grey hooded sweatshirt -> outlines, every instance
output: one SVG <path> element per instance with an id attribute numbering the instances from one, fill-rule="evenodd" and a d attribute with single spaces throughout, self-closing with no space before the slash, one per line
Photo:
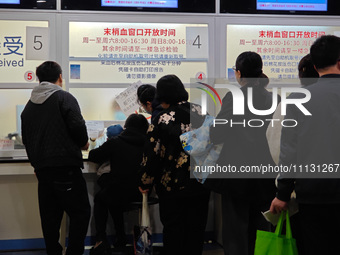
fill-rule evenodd
<path id="1" fill-rule="evenodd" d="M 37 104 L 41 104 L 45 102 L 51 95 L 56 92 L 61 90 L 63 89 L 59 86 L 55 84 L 48 82 L 41 82 L 40 85 L 34 88 L 31 94 L 31 98 L 30 99 L 33 103 Z"/>

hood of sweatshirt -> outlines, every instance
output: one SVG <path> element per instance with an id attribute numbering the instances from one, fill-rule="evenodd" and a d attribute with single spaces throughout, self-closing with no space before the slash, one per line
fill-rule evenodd
<path id="1" fill-rule="evenodd" d="M 132 127 L 129 127 L 121 132 L 121 133 L 118 137 L 128 143 L 131 144 L 139 146 L 143 146 L 146 141 L 146 133 L 144 133 L 140 130 L 136 128 Z"/>
<path id="2" fill-rule="evenodd" d="M 54 93 L 62 89 L 61 87 L 55 84 L 48 82 L 41 82 L 38 86 L 34 88 L 31 94 L 31 99 L 30 97 L 31 102 L 35 103 L 36 104 L 42 104 Z"/>

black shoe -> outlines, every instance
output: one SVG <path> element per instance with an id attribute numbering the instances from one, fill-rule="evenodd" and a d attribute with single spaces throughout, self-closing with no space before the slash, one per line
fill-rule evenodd
<path id="1" fill-rule="evenodd" d="M 93 247 L 90 250 L 90 255 L 111 255 L 111 251 L 110 247 L 107 243 L 103 242 L 96 247 L 97 248 Z"/>
<path id="2" fill-rule="evenodd" d="M 114 244 L 114 248 L 117 249 L 122 249 L 126 247 L 127 241 L 125 237 L 124 239 L 120 239 L 116 240 L 116 242 Z"/>
<path id="3" fill-rule="evenodd" d="M 120 248 L 114 248 L 112 249 L 112 253 L 110 254 L 115 255 L 123 255 L 127 254 L 126 252 L 126 248 L 128 247 L 122 247 Z M 133 253 L 127 253 L 130 254 L 135 254 Z"/>

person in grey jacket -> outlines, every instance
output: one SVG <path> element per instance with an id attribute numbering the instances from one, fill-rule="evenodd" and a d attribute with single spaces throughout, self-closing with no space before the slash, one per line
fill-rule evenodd
<path id="1" fill-rule="evenodd" d="M 311 98 L 303 105 L 311 115 L 306 115 L 294 105 L 288 105 L 285 119 L 294 119 L 297 123 L 296 127 L 282 129 L 280 153 L 280 164 L 291 167 L 297 170 L 298 174 L 289 176 L 285 173 L 278 178 L 278 192 L 270 207 L 270 211 L 274 213 L 280 213 L 288 208 L 291 192 L 295 189 L 297 201 L 299 205 L 299 218 L 303 251 L 298 254 L 339 254 L 338 242 L 340 234 L 335 230 L 340 227 L 340 221 L 338 214 L 340 207 L 340 177 L 338 168 L 340 163 L 340 135 L 339 131 L 340 123 L 340 38 L 332 35 L 326 35 L 316 40 L 310 50 L 313 63 L 320 76 L 318 82 L 305 88 L 310 92 Z M 303 94 L 295 93 L 290 97 L 295 99 L 304 98 Z"/>
<path id="2" fill-rule="evenodd" d="M 69 93 L 62 90 L 62 69 L 56 62 L 47 61 L 36 68 L 36 74 L 40 82 L 39 86 L 35 87 L 32 92 L 31 97 L 21 114 L 23 142 L 26 148 L 28 158 L 35 171 L 38 181 L 38 189 L 39 205 L 42 229 L 48 255 L 62 255 L 62 247 L 59 243 L 59 231 L 64 210 L 70 218 L 69 224 L 68 247 L 65 255 L 81 255 L 84 251 L 84 240 L 86 236 L 90 215 L 90 207 L 86 183 L 82 175 L 83 162 L 81 149 L 88 150 L 88 137 L 85 123 L 76 99 Z"/>

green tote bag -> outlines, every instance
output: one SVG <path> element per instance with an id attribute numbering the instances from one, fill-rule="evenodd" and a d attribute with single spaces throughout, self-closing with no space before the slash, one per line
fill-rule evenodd
<path id="1" fill-rule="evenodd" d="M 296 244 L 296 240 L 292 238 L 292 233 L 289 218 L 289 213 L 285 211 L 281 213 L 275 232 L 275 233 L 257 230 L 257 236 L 255 246 L 255 255 L 298 255 Z M 286 217 L 286 235 L 281 235 L 285 215 Z"/>

